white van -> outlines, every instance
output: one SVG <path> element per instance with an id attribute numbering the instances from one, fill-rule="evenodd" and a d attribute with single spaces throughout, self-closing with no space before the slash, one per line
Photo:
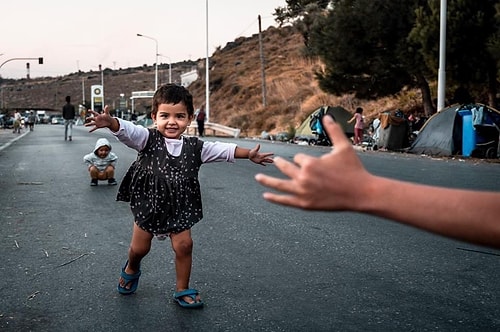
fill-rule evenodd
<path id="1" fill-rule="evenodd" d="M 38 123 L 49 123 L 49 117 L 47 116 L 45 111 L 37 111 L 37 117 Z"/>

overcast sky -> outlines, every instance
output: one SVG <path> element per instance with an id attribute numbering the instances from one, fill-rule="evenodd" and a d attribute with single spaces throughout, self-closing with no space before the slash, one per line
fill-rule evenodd
<path id="1" fill-rule="evenodd" d="M 159 63 L 175 62 L 205 58 L 207 51 L 206 11 L 208 2 L 208 54 L 211 55 L 217 47 L 224 47 L 227 43 L 241 36 L 246 37 L 258 32 L 258 15 L 260 15 L 263 31 L 272 25 L 277 26 L 273 14 L 275 8 L 286 6 L 285 0 L 174 0 L 107 1 L 88 0 L 84 1 L 66 0 L 11 0 L 2 2 L 0 14 L 0 64 L 14 58 L 44 58 L 44 64 L 39 65 L 37 60 L 16 60 L 5 63 L 0 69 L 0 75 L 4 78 L 25 78 L 27 73 L 26 62 L 30 62 L 30 77 L 61 76 L 80 70 L 84 71 L 97 70 L 100 64 L 105 68 L 115 69 L 140 66 L 144 64 L 151 65 L 155 64 L 156 45 L 155 38 L 158 44 Z M 138 33 L 152 38 L 138 37 Z"/>

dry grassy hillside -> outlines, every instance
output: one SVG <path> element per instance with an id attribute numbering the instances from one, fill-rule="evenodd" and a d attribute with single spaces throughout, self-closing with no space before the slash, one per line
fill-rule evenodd
<path id="1" fill-rule="evenodd" d="M 381 111 L 397 108 L 406 110 L 418 108 L 420 103 L 420 95 L 414 91 L 406 91 L 399 96 L 373 101 L 357 100 L 349 95 L 337 97 L 321 92 L 314 77 L 314 71 L 322 63 L 302 57 L 302 37 L 290 27 L 278 29 L 271 27 L 261 34 L 263 54 L 265 59 L 266 107 L 263 106 L 263 91 L 259 34 L 248 37 L 242 37 L 219 47 L 210 59 L 210 121 L 241 129 L 243 136 L 258 136 L 263 130 L 273 133 L 281 131 L 292 131 L 314 110 L 323 105 L 340 105 L 352 111 L 358 106 L 365 108 L 365 115 L 369 117 Z M 80 103 L 83 97 L 82 88 L 89 92 L 92 84 L 100 84 L 101 77 L 99 72 L 84 73 L 80 72 L 61 77 L 26 80 L 3 80 L 2 89 L 5 107 L 22 107 L 28 109 L 36 107 L 44 107 L 58 110 L 63 106 L 65 95 L 71 95 L 76 103 Z M 154 82 L 154 65 L 112 70 L 108 68 L 104 70 L 105 103 L 118 106 L 119 95 L 123 93 L 129 98 L 132 91 L 152 90 Z M 172 64 L 172 78 L 174 82 L 180 82 L 180 74 L 197 67 L 199 78 L 189 88 L 194 97 L 196 108 L 205 102 L 205 59 L 200 59 L 196 62 L 188 61 Z M 168 64 L 160 64 L 159 83 L 168 82 Z M 141 100 L 136 102 L 135 109 L 139 112 L 146 112 L 151 101 Z M 90 93 L 87 92 L 86 100 L 90 100 Z"/>
<path id="2" fill-rule="evenodd" d="M 321 66 L 321 62 L 305 58 L 302 54 L 302 37 L 290 27 L 279 29 L 271 28 L 262 33 L 262 47 L 265 60 L 266 96 L 266 107 L 263 106 L 263 94 L 259 36 L 257 34 L 249 38 L 240 38 L 216 51 L 211 59 L 210 82 L 211 96 L 210 100 L 211 120 L 234 127 L 241 128 L 244 135 L 255 136 L 264 130 L 273 133 L 281 131 L 292 131 L 314 110 L 323 105 L 340 105 L 352 111 L 358 106 L 365 107 L 365 115 L 371 117 L 384 110 L 397 108 L 406 109 L 415 109 L 420 104 L 420 95 L 414 91 L 405 92 L 400 96 L 373 101 L 358 100 L 349 95 L 335 97 L 320 90 L 314 76 L 314 70 Z M 199 71 L 202 77 L 190 87 L 198 104 L 204 103 L 204 69 Z"/>

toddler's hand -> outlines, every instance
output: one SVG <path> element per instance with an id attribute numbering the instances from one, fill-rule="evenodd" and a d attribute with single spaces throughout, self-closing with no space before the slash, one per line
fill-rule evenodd
<path id="1" fill-rule="evenodd" d="M 103 113 L 99 113 L 89 109 L 88 113 L 92 115 L 92 116 L 86 119 L 84 126 L 88 127 L 93 126 L 88 132 L 92 132 L 100 128 L 108 128 L 112 125 L 113 121 L 113 117 L 110 116 L 109 111 L 109 107 L 107 104 L 104 109 Z"/>
<path id="2" fill-rule="evenodd" d="M 266 163 L 272 163 L 274 162 L 271 156 L 273 156 L 273 153 L 259 153 L 260 145 L 261 144 L 257 144 L 255 148 L 251 149 L 249 152 L 249 159 L 253 162 L 261 165 L 266 166 Z"/>

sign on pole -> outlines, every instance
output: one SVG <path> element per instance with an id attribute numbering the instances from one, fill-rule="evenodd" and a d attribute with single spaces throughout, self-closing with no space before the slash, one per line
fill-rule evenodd
<path id="1" fill-rule="evenodd" d="M 103 89 L 102 85 L 92 85 L 91 88 L 91 109 L 99 113 L 103 112 L 104 106 L 104 100 Z"/>

